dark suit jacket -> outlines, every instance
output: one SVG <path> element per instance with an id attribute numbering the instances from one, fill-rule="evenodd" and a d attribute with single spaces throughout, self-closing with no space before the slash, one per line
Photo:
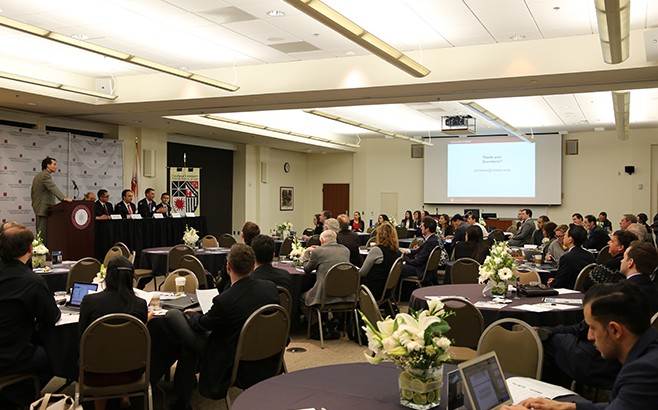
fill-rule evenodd
<path id="1" fill-rule="evenodd" d="M 357 230 L 354 226 L 354 220 L 350 220 L 350 225 L 355 232 L 363 232 L 364 230 L 364 222 L 361 218 L 358 223 L 358 228 Z"/>
<path id="2" fill-rule="evenodd" d="M 596 249 L 600 251 L 602 248 L 606 246 L 610 238 L 606 231 L 601 227 L 595 226 L 592 230 L 588 232 L 589 237 L 583 246 L 587 249 Z"/>
<path id="3" fill-rule="evenodd" d="M 644 274 L 637 274 L 632 276 L 627 279 L 628 282 L 633 283 L 640 287 L 645 293 L 648 296 L 652 311 L 652 314 L 658 311 L 658 290 L 653 282 L 649 276 Z"/>
<path id="4" fill-rule="evenodd" d="M 154 215 L 153 214 L 156 209 L 156 203 L 153 201 L 150 202 L 150 207 L 149 205 L 146 199 L 147 198 L 144 198 L 138 202 L 138 211 L 143 218 L 150 218 Z"/>
<path id="5" fill-rule="evenodd" d="M 435 234 L 431 234 L 419 248 L 414 250 L 411 250 L 409 254 L 404 255 L 405 266 L 412 267 L 415 269 L 416 276 L 421 277 L 423 273 L 431 253 L 437 245 L 443 248 L 442 242 L 440 242 Z M 409 273 L 409 268 L 404 269 Z M 430 279 L 433 277 L 429 277 L 425 279 Z"/>
<path id="6" fill-rule="evenodd" d="M 157 205 L 156 210 L 160 210 L 162 208 L 166 208 L 167 210 L 167 212 L 162 215 L 167 216 L 171 216 L 171 208 L 170 204 L 166 204 L 161 202 L 161 203 Z"/>
<path id="7" fill-rule="evenodd" d="M 258 267 L 251 273 L 251 277 L 257 279 L 268 280 L 272 282 L 276 285 L 286 288 L 288 291 L 292 291 L 292 281 L 290 273 L 282 269 L 276 268 L 270 264 L 266 264 Z"/>
<path id="8" fill-rule="evenodd" d="M 97 319 L 108 314 L 117 313 L 125 313 L 134 316 L 146 324 L 147 318 L 147 308 L 146 301 L 134 295 L 133 303 L 128 307 L 120 298 L 118 293 L 113 291 L 106 290 L 97 293 L 84 296 L 80 309 L 80 316 L 78 325 L 80 337 L 86 328 Z"/>
<path id="9" fill-rule="evenodd" d="M 551 287 L 558 288 L 563 288 L 574 289 L 577 277 L 581 270 L 587 265 L 596 261 L 592 253 L 589 252 L 581 247 L 573 247 L 570 251 L 566 253 L 560 258 L 555 278 L 551 284 Z"/>
<path id="10" fill-rule="evenodd" d="M 219 399 L 225 397 L 229 382 L 240 332 L 244 323 L 253 312 L 264 305 L 280 303 L 276 287 L 273 282 L 255 279 L 250 276 L 237 282 L 213 299 L 213 304 L 210 310 L 204 315 L 196 313 L 187 317 L 192 328 L 198 331 L 210 331 L 207 347 L 200 364 L 201 374 L 199 382 L 199 391 L 203 396 L 215 399 Z M 272 374 L 272 367 L 278 358 L 270 358 L 264 360 L 247 364 L 240 373 L 240 379 L 245 388 L 254 383 Z"/>
<path id="11" fill-rule="evenodd" d="M 102 203 L 98 200 L 95 203 L 95 216 L 109 215 L 114 213 L 114 208 L 112 204 L 108 202 L 106 204 L 106 209 L 103 207 Z M 107 208 L 107 212 L 106 214 L 106 212 Z"/>
<path id="12" fill-rule="evenodd" d="M 453 244 L 453 245 L 458 242 L 461 241 L 465 241 L 466 237 L 466 231 L 469 225 L 465 222 L 462 222 L 455 230 L 453 226 L 454 231 Z"/>
<path id="13" fill-rule="evenodd" d="M 124 202 L 122 201 L 121 201 L 115 205 L 115 213 L 120 214 L 124 219 L 126 218 L 128 214 L 128 210 Z M 137 213 L 136 205 L 133 203 L 128 204 L 130 205 L 133 214 Z"/>
<path id="14" fill-rule="evenodd" d="M 336 241 L 341 244 L 348 248 L 350 252 L 350 262 L 359 268 L 363 262 L 359 251 L 360 241 L 358 236 L 355 232 L 348 230 L 338 232 Z"/>

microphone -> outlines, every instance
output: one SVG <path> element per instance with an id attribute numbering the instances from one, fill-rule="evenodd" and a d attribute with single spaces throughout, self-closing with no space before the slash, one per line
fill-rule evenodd
<path id="1" fill-rule="evenodd" d="M 71 180 L 73 184 L 75 190 L 78 190 L 79 189 L 75 181 L 76 180 Z"/>

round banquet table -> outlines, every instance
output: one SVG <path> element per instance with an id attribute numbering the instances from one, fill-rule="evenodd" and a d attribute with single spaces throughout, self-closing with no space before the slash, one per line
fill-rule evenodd
<path id="1" fill-rule="evenodd" d="M 294 266 L 291 262 L 278 262 L 276 261 L 271 264 L 276 268 L 283 269 L 289 273 L 292 281 L 292 286 L 291 293 L 292 303 L 290 315 L 291 315 L 291 330 L 296 330 L 300 327 L 301 323 L 300 317 L 302 312 L 300 306 L 302 302 L 301 297 L 302 294 L 310 289 L 314 286 L 316 278 L 316 274 L 305 274 L 303 268 Z"/>
<path id="2" fill-rule="evenodd" d="M 59 291 L 68 291 L 66 287 L 69 271 L 76 262 L 77 261 L 65 261 L 60 264 L 53 265 L 50 261 L 46 263 L 50 269 L 47 273 L 42 269 L 34 269 L 35 274 L 36 273 L 44 279 L 51 293 Z"/>
<path id="3" fill-rule="evenodd" d="M 514 299 L 502 309 L 478 307 L 483 316 L 486 327 L 498 319 L 507 318 L 516 318 L 524 321 L 532 326 L 551 326 L 576 324 L 583 320 L 583 310 L 582 305 L 575 305 L 569 310 L 554 310 L 542 312 L 534 312 L 516 309 L 513 307 L 528 304 L 537 304 L 542 302 L 543 297 L 522 297 L 518 299 Z M 415 290 L 412 294 L 409 307 L 415 310 L 427 308 L 427 297 L 440 296 L 457 296 L 466 297 L 470 302 L 475 303 L 481 301 L 491 301 L 491 298 L 481 295 L 485 285 L 475 284 L 459 284 L 455 285 L 444 285 L 424 287 Z M 560 295 L 552 297 L 571 299 L 582 299 L 585 295 L 581 292 L 569 294 Z"/>
<path id="4" fill-rule="evenodd" d="M 169 251 L 173 247 L 159 247 L 143 249 L 139 260 L 140 268 L 149 269 L 153 270 L 154 274 L 162 276 L 167 274 L 167 258 Z M 195 255 L 203 265 L 206 270 L 214 276 L 225 266 L 229 248 L 200 248 L 195 250 Z"/>

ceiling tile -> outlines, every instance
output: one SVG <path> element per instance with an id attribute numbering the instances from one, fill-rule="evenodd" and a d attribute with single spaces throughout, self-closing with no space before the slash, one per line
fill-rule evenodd
<path id="1" fill-rule="evenodd" d="M 235 31 L 259 42 L 270 45 L 273 44 L 294 42 L 300 40 L 292 35 L 271 25 L 261 20 L 255 20 L 253 21 L 248 21 L 235 23 L 231 23 L 224 25 L 227 28 Z"/>

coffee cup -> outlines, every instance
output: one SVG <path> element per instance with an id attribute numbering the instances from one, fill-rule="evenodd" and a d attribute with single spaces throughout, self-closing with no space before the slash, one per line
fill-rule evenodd
<path id="1" fill-rule="evenodd" d="M 542 255 L 534 255 L 534 259 L 535 265 L 540 266 L 542 263 Z"/>
<path id="2" fill-rule="evenodd" d="M 151 303 L 150 303 L 153 308 L 154 311 L 158 311 L 161 310 L 162 306 L 161 305 L 161 300 L 159 295 L 158 294 L 154 294 L 151 299 Z"/>
<path id="3" fill-rule="evenodd" d="M 186 278 L 182 277 L 177 277 L 176 279 L 175 277 L 176 292 L 179 293 L 185 293 Z"/>

